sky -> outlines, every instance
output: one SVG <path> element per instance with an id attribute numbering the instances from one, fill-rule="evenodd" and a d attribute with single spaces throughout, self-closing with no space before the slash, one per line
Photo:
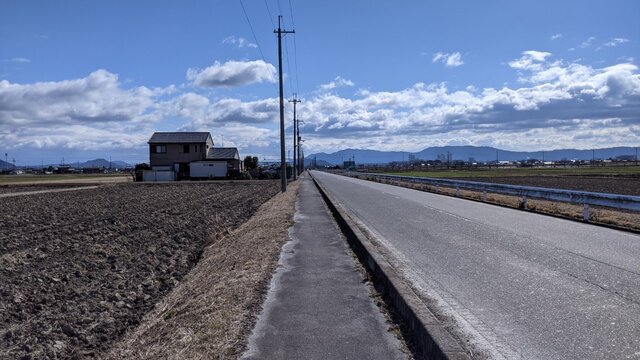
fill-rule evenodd
<path id="1" fill-rule="evenodd" d="M 277 38 L 274 33 L 280 13 L 284 30 L 296 30 L 283 38 L 284 93 L 287 100 L 297 93 L 304 153 L 331 152 L 347 148 L 417 151 L 430 146 L 459 145 L 493 146 L 507 150 L 582 149 L 640 145 L 640 1 L 505 1 L 401 1 L 200 0 L 196 1 L 120 0 L 66 1 L 0 0 L 0 152 L 18 165 L 83 161 L 99 157 L 136 163 L 148 161 L 147 141 L 154 131 L 211 131 L 216 146 L 238 146 L 241 155 L 255 155 L 270 161 L 279 157 L 279 120 Z M 292 104 L 286 101 L 287 149 L 291 148 Z"/>

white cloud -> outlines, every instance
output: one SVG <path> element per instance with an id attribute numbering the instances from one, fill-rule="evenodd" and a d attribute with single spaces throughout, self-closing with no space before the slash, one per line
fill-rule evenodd
<path id="1" fill-rule="evenodd" d="M 275 78 L 276 68 L 272 65 L 261 60 L 253 61 L 228 61 L 223 64 L 217 61 L 213 65 L 202 70 L 190 68 L 187 72 L 187 79 L 193 81 L 194 84 L 203 87 L 231 87 L 264 82 L 275 82 Z"/>
<path id="2" fill-rule="evenodd" d="M 582 42 L 579 46 L 581 48 L 586 48 L 591 46 L 593 42 L 596 38 L 594 37 L 589 37 L 589 38 Z"/>
<path id="3" fill-rule="evenodd" d="M 542 62 L 544 62 L 547 57 L 551 56 L 551 53 L 539 51 L 530 50 L 523 52 L 521 57 L 508 63 L 510 67 L 520 70 L 537 70 L 542 68 Z"/>
<path id="4" fill-rule="evenodd" d="M 466 90 L 452 91 L 444 84 L 418 84 L 399 91 L 380 91 L 358 90 L 356 97 L 345 97 L 325 92 L 303 100 L 298 110 L 305 121 L 302 131 L 307 152 L 328 151 L 349 147 L 395 150 L 400 148 L 418 150 L 427 146 L 454 144 L 489 145 L 519 150 L 566 147 L 622 146 L 636 144 L 640 141 L 640 122 L 636 116 L 640 111 L 640 77 L 637 66 L 630 64 L 619 64 L 598 69 L 585 65 L 557 60 L 549 61 L 550 52 L 528 51 L 512 62 L 529 85 L 521 88 L 479 89 L 469 86 Z M 190 111 L 181 110 L 184 114 L 195 113 L 187 129 L 224 129 L 230 127 L 247 130 L 250 141 L 245 141 L 240 130 L 233 136 L 250 149 L 252 141 L 259 141 L 261 148 L 276 151 L 278 108 L 276 97 L 259 101 L 242 101 L 238 99 L 226 99 L 207 101 L 190 95 L 188 103 L 193 104 Z"/>
<path id="5" fill-rule="evenodd" d="M 157 118 L 152 114 L 155 99 L 172 91 L 172 87 L 164 89 L 150 89 L 146 87 L 127 89 L 122 88 L 117 75 L 104 70 L 98 70 L 83 78 L 54 82 L 41 82 L 30 84 L 17 84 L 4 80 L 0 82 L 0 143 L 15 147 L 28 145 L 39 147 L 58 145 L 68 147 L 107 147 L 117 143 L 123 146 L 128 146 L 136 142 L 140 133 L 144 128 L 148 129 Z M 105 133 L 110 135 L 102 137 Z"/>
<path id="6" fill-rule="evenodd" d="M 556 34 L 555 34 L 550 37 L 550 40 L 557 40 L 562 38 L 564 36 L 560 33 Z"/>
<path id="7" fill-rule="evenodd" d="M 358 99 L 349 99 L 330 94 L 324 94 L 301 104 L 300 114 L 310 114 L 301 132 L 310 140 L 305 144 L 318 151 L 329 151 L 345 147 L 345 142 L 351 147 L 385 149 L 389 150 L 401 148 L 418 150 L 430 145 L 465 144 L 499 146 L 515 149 L 557 148 L 566 146 L 581 147 L 631 145 L 640 142 L 640 122 L 636 116 L 640 111 L 640 77 L 634 64 L 620 64 L 599 69 L 584 65 L 559 61 L 546 61 L 551 54 L 545 52 L 530 51 L 523 53 L 523 57 L 512 62 L 518 70 L 524 72 L 531 86 L 514 89 L 509 88 L 459 91 L 451 91 L 443 84 L 417 84 L 410 88 L 395 92 L 380 92 L 360 91 Z"/>
<path id="8" fill-rule="evenodd" d="M 355 85 L 351 80 L 345 79 L 340 76 L 337 76 L 334 80 L 326 84 L 322 84 L 318 87 L 323 90 L 329 90 L 334 89 L 338 87 L 354 86 Z"/>
<path id="9" fill-rule="evenodd" d="M 629 40 L 625 38 L 613 38 L 608 42 L 604 43 L 603 46 L 610 47 L 615 47 L 619 45 L 624 43 L 629 42 Z"/>
<path id="10" fill-rule="evenodd" d="M 452 54 L 439 52 L 434 54 L 432 61 L 434 63 L 439 61 L 443 63 L 448 67 L 457 67 L 463 65 L 462 57 L 459 52 L 450 53 Z"/>
<path id="11" fill-rule="evenodd" d="M 247 47 L 252 48 L 257 48 L 257 44 L 253 43 L 242 37 L 230 36 L 226 37 L 228 38 L 223 39 L 222 43 L 224 44 L 228 44 L 233 45 L 239 48 L 243 48 Z"/>
<path id="12" fill-rule="evenodd" d="M 5 62 L 18 63 L 30 63 L 31 61 L 30 59 L 22 57 L 13 57 L 15 58 L 6 59 L 2 60 Z"/>
<path id="13" fill-rule="evenodd" d="M 160 105 L 162 116 L 176 116 L 191 119 L 190 126 L 198 128 L 205 127 L 211 128 L 231 123 L 240 124 L 261 124 L 266 125 L 274 123 L 278 120 L 279 110 L 279 100 L 276 98 L 270 98 L 251 101 L 245 101 L 235 98 L 224 98 L 213 101 L 204 96 L 193 93 L 185 93 Z"/>
<path id="14" fill-rule="evenodd" d="M 640 143 L 640 77 L 637 66 L 627 62 L 599 68 L 554 58 L 549 52 L 528 50 L 508 64 L 524 80 L 520 87 L 482 88 L 475 85 L 454 91 L 445 84 L 417 84 L 398 91 L 357 90 L 353 96 L 342 96 L 329 92 L 314 92 L 299 105 L 299 114 L 305 122 L 301 128 L 306 153 L 349 147 L 418 150 L 427 146 L 454 144 L 490 145 L 513 149 L 533 149 L 567 147 L 627 146 Z M 277 153 L 279 100 L 275 97 L 263 99 L 217 98 L 193 91 L 166 96 L 173 89 L 123 88 L 116 75 L 100 69 L 84 78 L 57 82 L 22 84 L 0 81 L 0 142 L 10 148 L 21 147 L 92 149 L 131 148 L 144 149 L 144 144 L 159 119 L 171 120 L 177 129 L 205 130 L 225 137 L 225 145 L 233 144 L 260 154 Z M 349 80 L 337 76 L 332 83 L 354 86 Z M 286 116 L 290 119 L 290 108 Z"/>

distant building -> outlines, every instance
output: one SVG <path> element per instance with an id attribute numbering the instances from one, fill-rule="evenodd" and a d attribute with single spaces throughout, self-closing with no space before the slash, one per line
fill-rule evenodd
<path id="1" fill-rule="evenodd" d="M 242 164 L 237 148 L 215 148 L 210 132 L 155 132 L 148 142 L 149 146 L 151 170 L 146 170 L 143 177 L 144 181 L 170 181 L 193 178 L 208 178 L 225 177 L 238 174 L 243 171 Z"/>
<path id="2" fill-rule="evenodd" d="M 150 151 L 150 165 L 153 170 L 172 171 L 176 174 L 178 179 L 189 177 L 189 164 L 194 161 L 205 160 L 209 150 L 214 144 L 210 132 L 155 132 L 148 142 Z"/>
<path id="3" fill-rule="evenodd" d="M 240 158 L 237 148 L 233 147 L 228 147 L 224 148 L 211 148 L 208 153 L 205 160 L 192 162 L 190 165 L 190 178 L 215 178 L 231 176 L 237 176 L 244 170 L 243 163 Z"/>
<path id="4" fill-rule="evenodd" d="M 354 169 L 356 168 L 356 164 L 354 160 L 346 160 L 348 161 L 343 161 L 343 168 L 346 169 Z"/>

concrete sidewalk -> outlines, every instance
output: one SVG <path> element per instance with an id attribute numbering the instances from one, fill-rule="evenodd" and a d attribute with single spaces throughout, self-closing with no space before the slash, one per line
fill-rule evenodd
<path id="1" fill-rule="evenodd" d="M 370 291 L 363 281 L 363 276 L 357 269 L 345 239 L 325 207 L 322 198 L 309 176 L 302 176 L 299 197 L 296 207 L 295 224 L 290 232 L 291 240 L 283 248 L 278 269 L 275 274 L 262 312 L 249 340 L 249 348 L 242 358 L 249 359 L 404 359 L 408 356 L 400 350 L 401 344 L 389 331 L 383 316 L 370 297 Z"/>

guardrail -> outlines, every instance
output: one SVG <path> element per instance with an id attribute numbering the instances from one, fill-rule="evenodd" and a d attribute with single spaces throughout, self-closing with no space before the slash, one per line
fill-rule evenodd
<path id="1" fill-rule="evenodd" d="M 455 193 L 457 197 L 460 189 L 479 191 L 483 193 L 483 201 L 487 201 L 487 193 L 494 193 L 521 197 L 522 204 L 526 207 L 527 198 L 564 202 L 583 205 L 583 218 L 584 222 L 589 222 L 589 206 L 601 206 L 618 209 L 640 212 L 640 196 L 636 196 L 589 192 L 547 188 L 512 185 L 449 179 L 431 178 L 370 173 L 346 172 L 346 176 L 357 177 L 364 177 L 408 182 L 435 186 L 438 193 L 440 186 L 456 189 Z"/>

